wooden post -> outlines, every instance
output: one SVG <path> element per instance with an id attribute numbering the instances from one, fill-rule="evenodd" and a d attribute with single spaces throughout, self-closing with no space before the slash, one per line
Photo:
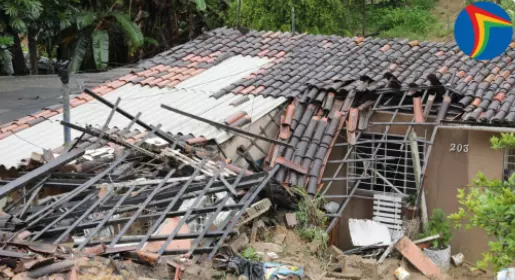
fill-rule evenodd
<path id="1" fill-rule="evenodd" d="M 423 188 L 420 183 L 421 183 L 421 168 L 419 155 L 418 146 L 416 140 L 417 139 L 416 132 L 412 130 L 409 135 L 411 152 L 413 165 L 415 176 L 415 181 L 417 190 L 420 194 L 421 200 L 421 207 L 422 225 L 425 227 L 428 221 L 427 207 L 426 203 L 425 194 Z"/>

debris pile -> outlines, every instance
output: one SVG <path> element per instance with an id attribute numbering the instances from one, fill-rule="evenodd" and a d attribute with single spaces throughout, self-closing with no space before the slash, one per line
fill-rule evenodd
<path id="1" fill-rule="evenodd" d="M 401 197 L 390 198 L 377 193 L 373 199 L 395 207 L 394 223 L 380 223 L 382 216 L 370 221 L 349 220 L 349 229 L 355 248 L 344 252 L 331 244 L 328 233 L 334 226 L 346 204 L 324 201 L 322 174 L 328 159 L 328 153 L 344 125 L 345 115 L 329 106 L 324 114 L 331 113 L 330 120 L 315 115 L 315 108 L 308 105 L 309 114 L 304 115 L 291 104 L 285 110 L 277 139 L 254 134 L 230 124 L 232 120 L 222 124 L 163 105 L 165 109 L 239 136 L 252 137 L 272 144 L 262 164 L 258 164 L 245 147 L 237 146 L 236 153 L 246 165 L 234 166 L 218 143 L 203 138 L 169 134 L 118 107 L 120 99 L 114 104 L 86 90 L 88 94 L 113 109 L 103 127 L 84 127 L 62 121 L 62 125 L 84 133 L 70 146 L 62 147 L 60 154 L 49 152 L 33 157 L 25 170 L 17 176 L 2 176 L 0 197 L 6 204 L 0 216 L 0 235 L 4 245 L 0 252 L 0 273 L 7 278 L 20 279 L 139 279 L 143 278 L 160 279 L 274 279 L 402 279 L 419 274 L 432 279 L 445 280 L 452 272 L 440 262 L 421 249 L 421 244 L 438 240 L 438 244 L 448 245 L 451 233 L 440 231 L 447 225 L 433 217 L 429 222 L 423 217 L 424 224 L 441 224 L 427 230 L 423 238 L 413 239 L 411 232 L 399 230 L 403 221 L 396 221 Z M 130 124 L 124 129 L 107 129 L 115 112 L 129 118 Z M 134 123 L 148 132 L 130 129 Z M 453 259 L 457 265 L 465 260 L 460 256 Z M 296 144 L 303 148 L 293 152 Z"/>
<path id="2" fill-rule="evenodd" d="M 119 101 L 115 104 L 100 100 L 113 109 L 103 128 L 83 127 L 65 122 L 61 124 L 84 133 L 71 146 L 63 147 L 60 155 L 47 151 L 44 155 L 34 156 L 29 168 L 16 175 L 2 176 L 0 197 L 6 204 L 0 217 L 0 225 L 4 246 L 0 253 L 4 267 L 3 274 L 7 277 L 37 278 L 65 271 L 80 278 L 81 272 L 80 257 L 100 257 L 155 266 L 179 256 L 195 262 L 212 259 L 225 245 L 225 240 L 238 234 L 237 229 L 271 209 L 292 208 L 296 199 L 289 191 L 272 179 L 279 167 L 264 171 L 249 164 L 244 167 L 231 166 L 231 159 L 227 159 L 219 146 L 203 139 L 173 136 L 145 123 L 118 107 Z M 109 122 L 116 111 L 132 121 L 127 128 L 108 130 Z M 130 128 L 135 123 L 147 129 L 149 133 L 141 133 Z M 178 278 L 181 270 L 168 263 L 177 273 L 171 274 Z"/>

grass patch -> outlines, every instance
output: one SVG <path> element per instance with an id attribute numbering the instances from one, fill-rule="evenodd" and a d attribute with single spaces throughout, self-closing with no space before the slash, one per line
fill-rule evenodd
<path id="1" fill-rule="evenodd" d="M 297 229 L 300 237 L 310 242 L 316 242 L 319 246 L 318 250 L 322 253 L 326 251 L 329 239 L 325 229 L 327 218 L 324 211 L 320 210 L 324 203 L 323 197 L 317 197 L 313 199 L 302 188 L 294 187 L 292 189 L 294 193 L 300 196 L 298 204 L 298 209 L 296 212 L 296 216 L 298 224 Z"/>

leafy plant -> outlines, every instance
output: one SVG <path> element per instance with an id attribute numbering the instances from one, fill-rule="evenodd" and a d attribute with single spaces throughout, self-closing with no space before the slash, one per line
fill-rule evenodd
<path id="1" fill-rule="evenodd" d="M 14 43 L 13 38 L 10 36 L 0 36 L 0 67 L 4 73 L 11 74 L 12 74 L 13 71 L 12 66 L 12 54 L 10 50 L 10 48 Z"/>
<path id="2" fill-rule="evenodd" d="M 448 247 L 452 238 L 451 229 L 451 224 L 447 217 L 442 209 L 436 208 L 438 209 L 433 209 L 432 214 L 427 224 L 424 229 L 423 233 L 419 235 L 419 238 L 423 238 L 435 235 L 440 234 L 440 238 L 436 239 L 431 242 L 431 247 L 435 249 L 443 249 Z"/>
<path id="3" fill-rule="evenodd" d="M 12 37 L 10 36 L 0 36 L 0 48 L 7 48 L 13 45 L 14 43 L 14 41 Z"/>
<path id="4" fill-rule="evenodd" d="M 459 188 L 457 197 L 458 201 L 461 206 L 457 212 L 450 215 L 449 218 L 455 221 L 456 228 L 466 227 L 464 229 L 479 228 L 483 229 L 488 236 L 496 238 L 494 241 L 489 241 L 489 251 L 483 254 L 483 259 L 477 262 L 478 268 L 487 268 L 489 264 L 492 264 L 495 270 L 498 271 L 511 265 L 515 257 L 515 221 L 515 174 L 505 181 L 497 180 L 489 180 L 481 171 L 473 182 L 473 186 L 467 191 Z M 509 134 L 501 134 L 501 137 L 491 137 L 492 148 L 497 149 L 515 148 L 515 135 L 511 133 Z"/>
<path id="5" fill-rule="evenodd" d="M 8 18 L 10 26 L 15 30 L 19 32 L 26 32 L 28 25 L 28 21 L 33 21 L 38 19 L 43 10 L 43 6 L 40 0 L 26 0 L 22 1 L 16 0 L 4 0 L 2 4 L 0 4 L 0 8 L 3 12 Z"/>
<path id="6" fill-rule="evenodd" d="M 298 205 L 297 204 L 298 208 L 296 212 L 296 216 L 298 223 L 301 228 L 305 228 L 313 226 L 319 226 L 321 227 L 325 225 L 327 218 L 324 211 L 321 210 L 324 200 L 322 197 L 317 197 L 313 199 L 307 193 L 303 188 L 295 187 L 291 190 L 300 197 Z"/>
<path id="7" fill-rule="evenodd" d="M 262 30 L 273 30 L 290 31 L 291 27 L 291 8 L 295 7 L 295 18 L 297 18 L 295 25 L 295 30 L 299 33 L 306 32 L 314 34 L 335 34 L 346 35 L 342 26 L 349 11 L 345 7 L 343 2 L 338 0 L 296 0 L 282 1 L 254 0 L 252 1 L 241 1 L 241 21 L 242 25 L 253 29 Z M 236 26 L 238 19 L 238 1 L 234 0 L 230 2 L 228 14 L 224 16 L 226 23 L 231 26 Z"/>
<path id="8" fill-rule="evenodd" d="M 258 261 L 260 261 L 260 257 L 252 247 L 248 247 L 241 253 L 242 257 L 243 257 L 249 260 Z"/>
<path id="9" fill-rule="evenodd" d="M 98 12 L 93 10 L 89 11 L 84 11 L 78 15 L 76 22 L 76 27 L 78 35 L 74 45 L 74 50 L 69 70 L 73 73 L 79 70 L 87 53 L 91 49 L 97 70 L 104 70 L 108 67 L 109 53 L 109 32 L 120 29 L 125 35 L 131 48 L 138 48 L 144 44 L 144 38 L 143 34 L 136 24 L 131 19 L 129 15 L 119 11 L 114 11 L 114 8 L 120 4 L 116 1 L 107 11 Z"/>
<path id="10" fill-rule="evenodd" d="M 323 253 L 327 248 L 327 244 L 329 240 L 328 234 L 325 231 L 325 226 L 327 219 L 324 211 L 320 210 L 325 201 L 320 197 L 312 198 L 306 193 L 304 189 L 297 187 L 292 188 L 293 192 L 302 197 L 299 200 L 297 207 L 296 216 L 298 223 L 298 227 L 297 229 L 301 237 L 311 242 L 316 241 L 319 245 L 319 247 Z"/>
<path id="11" fill-rule="evenodd" d="M 405 198 L 405 202 L 407 207 L 416 207 L 417 199 L 417 195 L 412 193 L 413 194 L 411 194 Z"/>
<path id="12" fill-rule="evenodd" d="M 191 1 L 195 2 L 197 9 L 201 11 L 205 11 L 207 7 L 206 1 L 204 0 L 193 0 Z"/>

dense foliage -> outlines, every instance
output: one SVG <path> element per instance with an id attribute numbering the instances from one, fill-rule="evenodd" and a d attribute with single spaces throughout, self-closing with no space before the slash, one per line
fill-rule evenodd
<path id="1" fill-rule="evenodd" d="M 53 73 L 52 59 L 63 60 L 71 59 L 70 71 L 94 71 L 138 61 L 193 38 L 201 33 L 203 27 L 215 28 L 223 24 L 220 13 L 225 10 L 226 5 L 219 5 L 224 1 L 212 0 L 182 0 L 160 1 L 127 0 L 6 0 L 0 3 L 0 37 L 12 39 L 12 44 L 2 44 L 1 72 L 8 74 L 24 75 L 29 73 L 38 74 L 39 58 L 46 56 L 50 62 L 48 72 Z M 12 63 L 5 62 L 8 56 L 12 58 Z M 14 71 L 7 71 L 10 66 L 14 66 Z"/>
<path id="2" fill-rule="evenodd" d="M 498 271 L 511 265 L 515 257 L 515 221 L 515 173 L 507 180 L 490 180 L 480 172 L 474 181 L 474 185 L 467 189 L 458 189 L 458 201 L 461 206 L 458 212 L 450 215 L 449 217 L 456 221 L 456 227 L 459 228 L 463 226 L 467 229 L 474 228 L 480 228 L 484 230 L 488 236 L 495 239 L 489 242 L 489 251 L 483 254 L 483 259 L 478 262 L 478 267 L 485 268 L 492 264 L 496 271 Z M 492 147 L 495 149 L 510 149 L 515 148 L 515 134 L 502 134 L 500 138 L 494 136 L 491 140 Z"/>
<path id="3" fill-rule="evenodd" d="M 346 35 L 341 23 L 344 22 L 349 11 L 340 0 L 305 0 L 285 1 L 253 0 L 255 1 L 242 1 L 241 12 L 241 25 L 259 30 L 272 30 L 291 31 L 291 7 L 295 7 L 295 27 L 299 32 L 303 32 L 319 34 L 335 34 Z M 238 21 L 238 6 L 239 2 L 236 0 L 231 2 L 228 14 L 225 19 L 228 24 L 232 26 L 236 26 Z"/>
<path id="4" fill-rule="evenodd" d="M 295 31 L 319 34 L 334 34 L 347 36 L 354 35 L 361 35 L 365 23 L 367 35 L 382 35 L 396 37 L 406 37 L 414 36 L 422 40 L 433 32 L 445 33 L 431 12 L 437 0 L 385 1 L 372 1 L 363 6 L 363 1 L 317 0 L 299 0 L 279 1 L 256 0 L 254 1 L 241 1 L 241 24 L 253 29 L 264 30 L 274 30 L 291 31 L 291 14 L 293 6 L 295 14 Z M 225 19 L 228 24 L 232 26 L 238 25 L 238 0 L 231 0 L 230 8 Z M 365 14 L 362 13 L 365 7 Z"/>
<path id="5" fill-rule="evenodd" d="M 192 39 L 207 30 L 223 26 L 242 26 L 253 29 L 291 31 L 293 26 L 295 32 L 349 36 L 362 35 L 388 37 L 403 37 L 411 39 L 432 40 L 452 39 L 452 17 L 457 12 L 435 7 L 438 0 L 291 0 L 285 1 L 251 0 L 99 0 L 3 0 L 0 4 L 0 37 L 11 37 L 12 44 L 2 45 L 2 58 L 0 62 L 4 73 L 20 75 L 38 73 L 38 59 L 46 57 L 47 61 L 72 59 L 70 71 L 102 71 L 108 68 L 135 62 Z M 513 16 L 513 0 L 500 0 L 501 5 Z M 439 0 L 446 5 L 453 0 Z M 5 63 L 8 55 L 13 63 Z M 53 68 L 49 67 L 45 73 L 52 73 Z"/>

